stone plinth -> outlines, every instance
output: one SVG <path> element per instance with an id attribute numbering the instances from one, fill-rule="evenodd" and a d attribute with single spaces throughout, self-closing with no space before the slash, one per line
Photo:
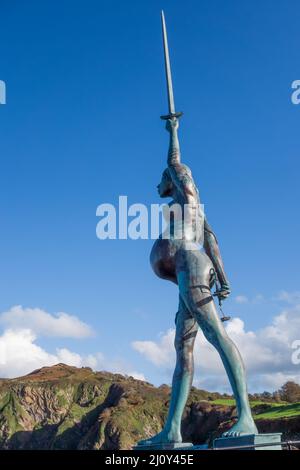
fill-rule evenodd
<path id="1" fill-rule="evenodd" d="M 192 450 L 194 446 L 193 445 L 192 443 L 163 443 L 161 444 L 138 445 L 134 447 L 133 446 L 133 450 L 151 451 L 156 450 Z"/>
<path id="2" fill-rule="evenodd" d="M 218 438 L 214 440 L 213 447 L 215 450 L 220 449 L 224 449 L 234 447 L 241 447 L 240 451 L 241 450 L 282 450 L 281 441 L 282 433 L 273 433 L 269 434 L 258 434 L 244 435 L 237 437 L 228 437 Z M 265 445 L 267 444 L 274 444 L 272 445 Z M 255 446 L 253 447 L 246 447 L 248 446 Z"/>

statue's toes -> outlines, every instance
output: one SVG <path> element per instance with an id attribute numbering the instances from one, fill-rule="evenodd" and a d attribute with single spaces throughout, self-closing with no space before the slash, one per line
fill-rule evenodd
<path id="1" fill-rule="evenodd" d="M 223 433 L 222 437 L 227 437 L 225 438 L 232 437 L 238 437 L 242 434 L 241 433 L 240 431 L 229 431 L 231 430 L 228 431 L 224 433 Z"/>

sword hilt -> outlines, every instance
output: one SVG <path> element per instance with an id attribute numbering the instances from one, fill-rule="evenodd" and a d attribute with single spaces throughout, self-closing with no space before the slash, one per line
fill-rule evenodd
<path id="1" fill-rule="evenodd" d="M 216 290 L 216 292 L 212 295 L 218 297 L 219 308 L 222 315 L 221 317 L 221 321 L 224 322 L 230 320 L 231 318 L 230 316 L 226 316 L 223 311 L 222 306 L 222 299 L 219 295 L 220 290 Z"/>
<path id="2" fill-rule="evenodd" d="M 174 112 L 176 113 L 171 113 L 167 115 L 160 116 L 161 119 L 163 120 L 167 120 L 176 118 L 180 118 L 183 114 L 183 112 Z"/>

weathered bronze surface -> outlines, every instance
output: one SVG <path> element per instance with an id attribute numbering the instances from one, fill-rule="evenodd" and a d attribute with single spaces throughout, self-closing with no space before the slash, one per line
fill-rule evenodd
<path id="1" fill-rule="evenodd" d="M 179 304 L 175 322 L 176 326 L 175 346 L 177 358 L 173 377 L 171 398 L 167 420 L 162 431 L 152 438 L 139 442 L 140 445 L 157 445 L 181 442 L 181 420 L 192 382 L 194 369 L 193 352 L 195 338 L 200 327 L 207 340 L 217 349 L 221 358 L 233 391 L 237 403 L 238 421 L 224 436 L 238 436 L 244 434 L 256 434 L 257 430 L 251 414 L 247 391 L 245 369 L 239 351 L 228 335 L 218 314 L 211 290 L 217 284 L 217 297 L 222 301 L 231 293 L 216 237 L 205 216 L 201 210 L 199 193 L 190 169 L 182 163 L 178 138 L 178 114 L 175 110 L 167 38 L 164 18 L 162 14 L 163 32 L 168 92 L 169 114 L 163 117 L 166 121 L 166 128 L 170 137 L 167 165 L 158 187 L 159 194 L 162 198 L 171 197 L 170 208 L 178 206 L 182 209 L 181 213 L 175 210 L 168 227 L 169 238 L 165 238 L 165 231 L 155 242 L 150 255 L 151 264 L 155 274 L 178 285 L 179 293 Z"/>

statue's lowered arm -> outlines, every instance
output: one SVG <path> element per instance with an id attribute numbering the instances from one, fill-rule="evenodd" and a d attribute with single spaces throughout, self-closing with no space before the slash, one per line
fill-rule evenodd
<path id="1" fill-rule="evenodd" d="M 224 266 L 216 236 L 205 217 L 204 226 L 204 248 L 207 254 L 211 260 L 215 269 L 220 285 L 219 295 L 224 298 L 230 294 L 230 289 L 229 282 L 225 273 Z"/>

